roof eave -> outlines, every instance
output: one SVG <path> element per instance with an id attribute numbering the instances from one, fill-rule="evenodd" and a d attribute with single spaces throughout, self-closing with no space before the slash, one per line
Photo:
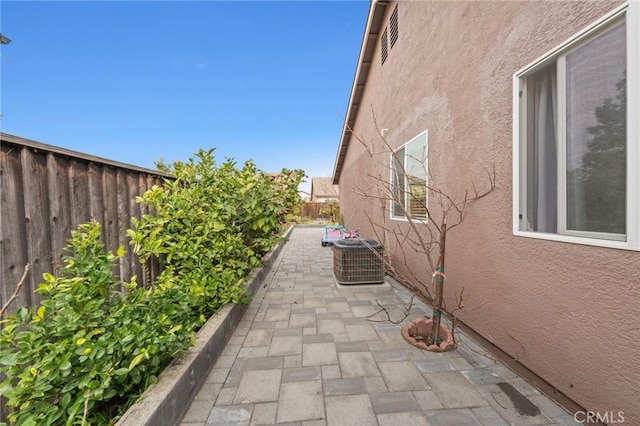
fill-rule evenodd
<path id="1" fill-rule="evenodd" d="M 358 61 L 354 77 L 347 110 L 333 172 L 332 179 L 332 184 L 338 184 L 343 164 L 350 141 L 351 137 L 351 132 L 353 128 L 362 96 L 368 76 L 375 47 L 384 14 L 389 1 L 387 0 L 372 0 L 368 14 L 367 22 L 364 34 Z"/>

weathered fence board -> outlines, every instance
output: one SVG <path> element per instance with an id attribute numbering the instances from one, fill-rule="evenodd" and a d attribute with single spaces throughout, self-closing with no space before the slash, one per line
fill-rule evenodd
<path id="1" fill-rule="evenodd" d="M 89 163 L 89 182 L 90 196 L 89 203 L 91 219 L 103 224 L 105 223 L 105 213 L 103 197 L 102 176 L 102 165 L 93 163 Z M 106 241 L 106 229 L 103 225 L 101 229 L 102 237 L 102 241 Z"/>
<path id="2" fill-rule="evenodd" d="M 119 261 L 120 267 L 120 273 L 122 277 L 131 277 L 133 274 L 132 257 L 129 248 L 128 239 L 125 232 L 131 227 L 131 215 L 129 202 L 130 198 L 126 171 L 119 169 L 116 171 L 117 193 L 117 229 L 118 245 L 125 248 L 125 255 L 121 257 Z"/>
<path id="3" fill-rule="evenodd" d="M 35 290 L 43 273 L 51 271 L 51 263 L 48 258 L 51 254 L 51 234 L 48 222 L 49 215 L 45 213 L 49 212 L 46 157 L 24 148 L 21 153 L 22 167 L 22 178 L 24 182 L 24 195 L 25 225 L 27 234 L 27 255 L 31 266 L 31 270 L 27 278 L 25 289 L 29 294 L 28 303 L 32 305 L 35 301 Z"/>
<path id="4" fill-rule="evenodd" d="M 10 297 L 16 284 L 22 275 L 27 257 L 27 244 L 26 227 L 16 225 L 25 223 L 25 213 L 23 199 L 23 179 L 14 177 L 22 175 L 22 166 L 19 149 L 9 149 L 5 151 L 2 145 L 2 157 L 0 177 L 1 211 L 0 218 L 2 238 L 1 252 L 2 280 L 1 290 L 2 304 Z M 31 296 L 29 292 L 24 291 L 19 294 L 15 304 L 19 306 L 29 305 Z"/>
<path id="5" fill-rule="evenodd" d="M 118 222 L 117 211 L 118 207 L 116 171 L 110 167 L 103 167 L 102 180 L 102 187 L 104 206 L 103 204 L 105 218 L 102 225 L 105 231 L 105 245 L 113 250 L 117 249 L 119 245 L 118 232 Z M 119 275 L 119 267 L 115 264 L 112 269 L 113 274 Z"/>
<path id="6" fill-rule="evenodd" d="M 65 248 L 72 231 L 80 224 L 94 219 L 102 224 L 102 240 L 107 249 L 115 252 L 119 246 L 125 246 L 126 254 L 114 268 L 114 272 L 124 281 L 137 274 L 140 285 L 147 285 L 159 275 L 161 269 L 160 260 L 153 259 L 142 266 L 132 251 L 125 232 L 131 226 L 131 217 L 139 218 L 149 210 L 136 203 L 134 199 L 155 185 L 163 185 L 164 179 L 172 176 L 155 171 L 124 164 L 5 134 L 0 134 L 0 269 L 0 306 L 4 305 L 14 292 L 26 264 L 31 264 L 31 271 L 17 298 L 7 312 L 13 312 L 22 306 L 34 306 L 41 300 L 34 291 L 42 280 L 43 272 L 54 273 L 61 266 Z"/>
<path id="7" fill-rule="evenodd" d="M 74 208 L 70 209 L 72 216 L 72 229 L 75 229 L 79 224 L 87 222 L 91 220 L 90 192 L 89 175 L 89 168 L 87 163 L 72 159 L 71 158 L 69 166 L 69 180 L 71 204 Z"/>
<path id="8" fill-rule="evenodd" d="M 62 259 L 67 240 L 70 236 L 73 226 L 71 222 L 71 207 L 70 192 L 68 186 L 68 164 L 65 158 L 57 158 L 53 153 L 48 153 L 47 156 L 49 207 L 49 212 L 51 243 L 51 265 L 55 271 L 62 266 Z M 41 275 L 34 275 L 34 277 L 39 280 Z"/>

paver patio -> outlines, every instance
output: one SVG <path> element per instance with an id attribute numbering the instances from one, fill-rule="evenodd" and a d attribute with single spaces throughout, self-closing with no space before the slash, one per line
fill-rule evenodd
<path id="1" fill-rule="evenodd" d="M 379 310 L 377 301 L 395 318 L 401 317 L 412 295 L 395 282 L 379 286 L 337 286 L 333 280 L 331 248 L 321 246 L 322 228 L 296 227 L 275 263 L 273 271 L 256 294 L 244 316 L 190 406 L 182 421 L 181 426 L 210 425 L 375 425 L 545 425 L 549 424 L 576 425 L 573 417 L 501 363 L 485 356 L 486 351 L 462 334 L 458 349 L 445 353 L 433 353 L 414 348 L 402 339 L 399 325 L 382 321 L 380 314 L 367 318 Z M 414 302 L 410 319 L 432 311 L 423 304 Z M 525 400 L 516 407 L 503 389 L 509 386 Z"/>

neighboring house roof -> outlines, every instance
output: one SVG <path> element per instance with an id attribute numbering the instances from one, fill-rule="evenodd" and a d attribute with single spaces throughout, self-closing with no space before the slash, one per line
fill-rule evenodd
<path id="1" fill-rule="evenodd" d="M 328 177 L 317 177 L 311 179 L 311 200 L 313 201 L 319 198 L 331 198 L 338 199 L 339 195 L 339 191 L 337 187 L 332 184 L 332 179 Z"/>
<path id="2" fill-rule="evenodd" d="M 11 40 L 0 33 L 0 44 L 10 44 L 11 42 Z"/>
<path id="3" fill-rule="evenodd" d="M 367 21 L 358 62 L 352 87 L 346 117 L 344 123 L 339 147 L 335 162 L 332 180 L 332 184 L 338 184 L 343 164 L 350 141 L 351 137 L 351 129 L 353 128 L 364 90 L 366 84 L 380 29 L 381 30 L 384 14 L 389 1 L 384 0 L 371 0 Z"/>

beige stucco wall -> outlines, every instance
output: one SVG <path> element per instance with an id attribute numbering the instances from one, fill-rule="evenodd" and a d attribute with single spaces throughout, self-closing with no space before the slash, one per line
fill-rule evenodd
<path id="1" fill-rule="evenodd" d="M 464 286 L 469 298 L 459 318 L 582 406 L 591 410 L 623 412 L 630 423 L 640 422 L 638 388 L 640 384 L 640 253 L 520 237 L 512 235 L 512 74 L 609 11 L 622 2 L 401 2 L 399 9 L 399 38 L 383 66 L 376 52 L 353 132 L 361 139 L 380 149 L 380 139 L 373 124 L 373 108 L 377 125 L 392 146 L 401 145 L 424 130 L 429 130 L 429 166 L 431 176 L 450 192 L 458 195 L 473 182 L 482 187 L 486 169 L 495 166 L 497 190 L 471 207 L 463 225 L 448 235 L 447 280 L 446 294 L 449 299 Z M 356 139 L 352 137 L 340 178 L 341 209 L 352 228 L 361 227 L 362 236 L 375 237 L 362 209 L 379 219 L 383 215 L 375 200 L 368 204 L 355 191 L 376 192 L 366 175 L 379 172 Z M 408 253 L 407 264 L 428 279 L 423 260 Z M 385 22 L 395 6 L 394 2 L 387 7 Z M 399 221 L 393 226 L 406 226 Z"/>

